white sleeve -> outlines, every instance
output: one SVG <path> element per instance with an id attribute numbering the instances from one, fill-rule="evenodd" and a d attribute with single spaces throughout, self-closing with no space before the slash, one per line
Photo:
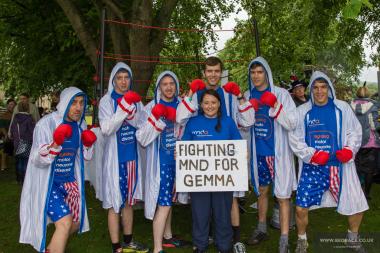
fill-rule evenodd
<path id="1" fill-rule="evenodd" d="M 48 148 L 53 142 L 52 131 L 49 131 L 49 127 L 47 126 L 46 122 L 41 122 L 44 124 L 37 124 L 34 131 L 33 136 L 33 144 L 31 152 L 31 161 L 35 164 L 40 167 L 49 167 L 53 162 L 55 158 L 61 151 L 62 147 L 60 145 L 57 149 L 53 148 Z"/>
<path id="2" fill-rule="evenodd" d="M 107 106 L 108 101 L 104 100 L 100 100 L 99 111 L 99 121 L 102 133 L 107 136 L 109 136 L 117 131 L 121 126 L 124 120 L 128 117 L 133 117 L 135 112 L 136 112 L 136 109 L 134 104 L 130 105 L 126 108 L 129 112 L 125 111 L 119 106 L 117 107 L 116 112 L 113 112 L 113 108 L 109 106 Z"/>
<path id="3" fill-rule="evenodd" d="M 182 126 L 186 125 L 187 121 L 192 117 L 195 116 L 196 113 L 198 109 L 198 105 L 192 102 L 189 97 L 185 97 L 179 105 L 178 104 L 176 115 L 176 122 Z"/>
<path id="4" fill-rule="evenodd" d="M 300 158 L 303 162 L 308 163 L 309 163 L 316 150 L 315 148 L 311 147 L 308 146 L 305 141 L 305 134 L 304 119 L 304 115 L 301 115 L 300 111 L 296 109 L 297 119 L 296 124 L 296 128 L 291 131 L 288 132 L 290 146 L 295 155 Z"/>
<path id="5" fill-rule="evenodd" d="M 144 107 L 142 103 L 140 102 L 135 105 L 135 109 L 133 111 L 126 119 L 127 119 L 129 124 L 134 127 L 134 128 L 139 129 L 144 122 L 145 124 L 145 120 L 147 117 L 147 115 L 146 111 L 142 108 Z"/>
<path id="6" fill-rule="evenodd" d="M 84 160 L 88 161 L 92 159 L 93 154 L 94 150 L 94 148 L 95 142 L 91 147 L 87 147 L 83 146 L 83 152 Z"/>
<path id="7" fill-rule="evenodd" d="M 140 144 L 144 147 L 148 146 L 151 143 L 160 135 L 162 131 L 166 126 L 166 125 L 161 119 L 157 120 L 156 119 L 153 115 L 150 115 L 140 128 L 138 129 L 136 133 L 136 137 Z"/>
<path id="8" fill-rule="evenodd" d="M 270 108 L 269 111 L 269 116 L 272 117 L 277 120 L 278 123 L 283 127 L 289 131 L 294 130 L 296 127 L 297 118 L 296 107 L 293 100 L 288 92 L 285 93 L 287 94 L 283 94 L 285 99 L 281 99 L 284 101 L 278 101 L 277 106 L 274 108 Z"/>
<path id="9" fill-rule="evenodd" d="M 248 100 L 245 103 L 241 105 L 239 104 L 238 106 L 237 123 L 239 127 L 243 127 L 246 128 L 254 125 L 255 121 L 255 111 L 253 107 Z"/>
<path id="10" fill-rule="evenodd" d="M 346 114 L 346 121 L 348 122 L 344 122 L 347 124 L 346 133 L 346 142 L 345 146 L 348 146 L 352 151 L 355 158 L 355 155 L 359 150 L 361 146 L 362 138 L 362 127 L 356 116 L 351 108 L 347 105 L 342 113 Z"/>

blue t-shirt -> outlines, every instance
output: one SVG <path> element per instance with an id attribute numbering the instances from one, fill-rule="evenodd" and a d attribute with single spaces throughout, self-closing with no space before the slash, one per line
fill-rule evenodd
<path id="1" fill-rule="evenodd" d="M 224 93 L 223 89 L 219 86 L 216 90 L 216 91 L 219 95 L 221 100 L 221 109 L 222 115 L 229 116 L 227 113 L 227 109 L 226 107 Z M 206 90 L 206 89 L 198 91 L 197 92 L 197 96 L 198 102 L 200 105 L 200 99 L 202 95 Z"/>
<path id="2" fill-rule="evenodd" d="M 337 130 L 336 121 L 335 106 L 332 99 L 329 98 L 327 105 L 319 106 L 314 104 L 311 110 L 307 113 L 306 118 L 306 136 L 305 140 L 308 145 L 309 146 L 319 150 L 323 150 L 329 152 L 330 156 L 329 160 L 328 165 L 338 165 L 338 161 L 336 159 L 335 153 L 338 149 Z"/>
<path id="3" fill-rule="evenodd" d="M 269 111 L 270 107 L 266 105 L 260 104 L 258 111 L 255 114 L 255 119 L 254 130 L 256 146 L 256 151 L 257 155 L 264 156 L 274 156 L 274 119 L 269 116 Z M 251 93 L 251 97 L 259 100 L 262 95 L 265 91 L 270 91 L 269 85 L 266 90 L 262 91 L 258 91 L 257 89 L 252 89 Z"/>
<path id="4" fill-rule="evenodd" d="M 75 172 L 74 174 L 75 167 L 75 160 L 79 146 L 79 128 L 77 122 L 72 122 L 64 121 L 63 124 L 69 124 L 72 128 L 72 135 L 70 138 L 66 138 L 62 145 L 62 149 L 58 156 L 56 157 L 53 165 L 54 171 L 54 182 L 75 182 Z"/>
<path id="5" fill-rule="evenodd" d="M 137 148 L 136 135 L 135 136 L 136 130 L 137 129 L 130 125 L 127 119 L 125 119 L 118 131 L 116 133 L 118 152 L 118 159 L 119 163 L 123 163 L 129 161 L 136 160 L 137 156 Z M 112 99 L 113 97 L 115 112 L 118 105 L 117 100 L 122 97 L 124 96 L 120 94 L 119 94 L 114 91 L 113 91 L 111 95 Z"/>
<path id="6" fill-rule="evenodd" d="M 174 133 L 174 122 L 168 120 L 164 118 L 163 119 L 164 123 L 165 121 L 166 126 L 162 132 L 161 131 L 159 148 L 160 156 L 160 164 L 161 164 L 175 165 L 174 154 L 176 139 Z M 175 98 L 172 102 L 166 102 L 162 100 L 158 103 L 168 106 L 172 107 L 176 109 L 178 104 L 178 99 Z"/>
<path id="7" fill-rule="evenodd" d="M 215 129 L 217 122 L 217 118 L 208 118 L 203 115 L 199 115 L 194 117 L 190 118 L 186 126 L 182 140 L 193 140 L 197 141 L 208 140 L 238 140 L 242 139 L 240 134 L 234 121 L 230 117 L 226 116 L 222 116 L 220 121 L 221 125 L 220 131 L 218 133 Z"/>

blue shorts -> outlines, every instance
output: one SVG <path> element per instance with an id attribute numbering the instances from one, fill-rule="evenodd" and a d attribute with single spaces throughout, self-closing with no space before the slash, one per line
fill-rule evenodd
<path id="1" fill-rule="evenodd" d="M 170 165 L 164 164 L 162 164 L 160 170 L 160 186 L 158 199 L 157 201 L 158 205 L 163 206 L 172 206 L 172 204 L 176 195 L 175 190 L 174 184 L 175 180 L 175 164 Z"/>
<path id="2" fill-rule="evenodd" d="M 317 166 L 309 164 L 304 164 L 302 170 L 301 176 L 299 182 L 296 195 L 296 205 L 301 207 L 308 208 L 314 205 L 320 205 L 322 197 L 325 191 L 329 190 L 330 184 L 330 170 L 328 165 L 322 166 Z"/>
<path id="3" fill-rule="evenodd" d="M 270 185 L 273 181 L 274 175 L 274 156 L 262 156 L 258 155 L 257 158 L 258 170 L 259 186 L 266 186 Z"/>
<path id="4" fill-rule="evenodd" d="M 67 183 L 59 182 L 53 182 L 53 183 L 48 201 L 47 214 L 53 222 L 55 222 L 67 215 L 71 214 L 73 217 L 73 222 L 79 222 L 79 206 L 80 196 L 77 181 L 73 182 L 65 182 Z"/>
<path id="5" fill-rule="evenodd" d="M 119 164 L 119 183 L 122 200 L 122 203 L 121 208 L 124 208 L 126 204 L 132 206 L 136 203 L 136 199 L 133 198 L 133 196 L 137 181 L 137 171 L 136 162 L 137 161 L 133 160 L 132 161 L 128 161 Z"/>

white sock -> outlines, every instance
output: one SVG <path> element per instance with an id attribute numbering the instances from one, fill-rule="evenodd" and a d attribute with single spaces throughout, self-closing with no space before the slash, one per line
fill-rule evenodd
<path id="1" fill-rule="evenodd" d="M 298 239 L 300 239 L 307 240 L 307 236 L 305 232 L 303 235 L 299 235 L 298 233 Z"/>

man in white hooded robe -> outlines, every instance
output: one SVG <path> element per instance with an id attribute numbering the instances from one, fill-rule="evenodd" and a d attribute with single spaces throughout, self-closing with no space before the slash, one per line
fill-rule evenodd
<path id="1" fill-rule="evenodd" d="M 336 98 L 334 89 L 331 81 L 323 72 L 315 71 L 310 80 L 310 100 L 297 108 L 298 121 L 297 126 L 289 135 L 291 148 L 299 159 L 299 177 L 296 199 L 296 218 L 298 237 L 296 252 L 302 253 L 307 251 L 308 246 L 306 232 L 308 221 L 308 210 L 324 207 L 337 207 L 337 212 L 348 217 L 349 228 L 347 233 L 348 243 L 356 252 L 366 252 L 358 239 L 358 233 L 364 211 L 368 210 L 368 205 L 359 181 L 354 162 L 354 157 L 361 145 L 362 133 L 360 124 L 350 106 L 345 102 Z"/>
<path id="2" fill-rule="evenodd" d="M 89 230 L 85 198 L 84 173 L 84 160 L 90 160 L 92 156 L 93 144 L 96 140 L 95 134 L 89 130 L 83 130 L 87 128 L 84 119 L 85 114 L 86 96 L 82 91 L 74 87 L 70 87 L 63 90 L 60 96 L 60 101 L 57 107 L 57 111 L 47 115 L 38 122 L 34 130 L 33 143 L 28 163 L 24 186 L 22 190 L 20 208 L 20 221 L 21 225 L 20 242 L 31 244 L 37 251 L 54 253 L 59 252 L 64 252 L 69 235 L 78 230 L 80 234 Z M 55 226 L 55 231 L 48 246 L 46 248 L 46 235 L 47 225 L 54 222 Z"/>
<path id="3" fill-rule="evenodd" d="M 134 252 L 148 252 L 149 249 L 140 243 L 132 240 L 133 216 L 133 206 L 137 201 L 143 199 L 142 190 L 143 192 L 142 184 L 141 159 L 140 150 L 137 145 L 136 134 L 137 129 L 142 123 L 141 119 L 145 118 L 141 98 L 137 93 L 130 90 L 133 83 L 132 71 L 129 66 L 121 61 L 114 66 L 109 79 L 108 92 L 101 98 L 99 106 L 99 121 L 104 140 L 103 172 L 102 189 L 103 202 L 102 203 L 104 209 L 108 209 L 108 225 L 112 246 L 113 252 L 129 251 Z M 120 243 L 119 233 L 120 215 L 122 216 L 123 244 Z"/>

